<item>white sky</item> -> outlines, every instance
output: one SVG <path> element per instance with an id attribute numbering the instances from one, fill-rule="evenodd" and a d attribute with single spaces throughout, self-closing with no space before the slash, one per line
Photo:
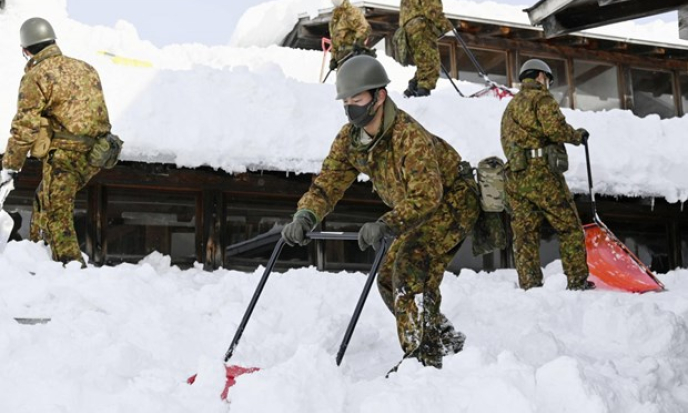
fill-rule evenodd
<path id="1" fill-rule="evenodd" d="M 196 42 L 208 45 L 223 45 L 228 43 L 237 22 L 246 9 L 268 1 L 262 0 L 124 0 L 112 1 L 76 0 L 67 0 L 68 12 L 71 18 L 87 24 L 113 26 L 117 20 L 125 20 L 135 25 L 141 38 L 150 41 L 159 47 L 177 43 L 191 43 Z M 533 6 L 537 0 L 495 0 L 494 3 L 514 5 Z M 648 18 L 643 20 L 660 18 L 666 21 L 677 21 L 676 11 Z M 485 0 L 474 0 L 479 3 L 489 2 Z"/>

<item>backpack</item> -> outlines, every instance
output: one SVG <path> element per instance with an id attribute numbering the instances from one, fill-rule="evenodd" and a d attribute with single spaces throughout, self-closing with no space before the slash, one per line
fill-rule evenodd
<path id="1" fill-rule="evenodd" d="M 393 51 L 393 59 L 403 66 L 408 66 L 413 64 L 412 58 L 412 54 L 409 49 L 408 44 L 406 33 L 404 27 L 399 27 L 395 32 L 392 39 Z"/>
<path id="2" fill-rule="evenodd" d="M 93 147 L 89 153 L 88 158 L 89 164 L 95 167 L 107 169 L 113 168 L 117 163 L 122 149 L 123 141 L 118 136 L 108 132 L 96 138 Z"/>
<path id="3" fill-rule="evenodd" d="M 502 212 L 505 208 L 505 175 L 504 170 L 505 168 L 504 161 L 498 157 L 494 156 L 483 159 L 479 162 L 477 168 L 477 178 L 480 194 L 481 209 L 486 212 Z"/>

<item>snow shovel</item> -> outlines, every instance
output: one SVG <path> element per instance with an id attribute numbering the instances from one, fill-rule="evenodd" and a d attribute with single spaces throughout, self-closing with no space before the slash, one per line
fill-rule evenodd
<path id="1" fill-rule="evenodd" d="M 584 140 L 589 189 L 591 202 L 593 223 L 584 225 L 586 242 L 587 260 L 590 275 L 589 280 L 595 283 L 596 288 L 641 293 L 652 291 L 664 291 L 664 286 L 656 277 L 651 270 L 616 237 L 600 219 L 597 214 L 595 198 L 593 188 L 588 143 Z"/>
<path id="2" fill-rule="evenodd" d="M 478 75 L 484 80 L 486 87 L 483 89 L 468 96 L 477 98 L 486 96 L 492 94 L 500 100 L 506 97 L 513 97 L 514 95 L 508 87 L 499 84 L 491 80 L 488 76 L 486 72 L 480 64 L 475 56 L 459 33 L 456 27 L 452 26 L 452 30 L 458 42 L 459 42 L 474 66 L 478 72 Z"/>
<path id="3" fill-rule="evenodd" d="M 4 203 L 10 192 L 14 188 L 13 181 L 11 180 L 0 185 L 0 252 L 3 251 L 9 241 L 14 225 L 14 221 L 8 213 L 3 209 Z"/>
<path id="4" fill-rule="evenodd" d="M 280 236 L 256 289 L 224 358 L 226 370 L 226 382 L 221 397 L 224 401 L 227 397 L 229 388 L 236 383 L 236 378 L 241 375 L 258 371 L 258 367 L 246 367 L 226 364 L 232 356 L 237 345 L 249 320 L 271 272 L 285 244 L 284 240 Z M 369 292 L 383 258 L 387 250 L 387 240 L 383 240 L 377 251 L 375 258 L 364 287 L 342 341 L 335 362 L 340 365 Z M 357 240 L 358 234 L 354 232 L 310 232 L 305 235 L 312 240 Z M 196 378 L 196 374 L 187 380 L 187 384 L 193 384 Z"/>

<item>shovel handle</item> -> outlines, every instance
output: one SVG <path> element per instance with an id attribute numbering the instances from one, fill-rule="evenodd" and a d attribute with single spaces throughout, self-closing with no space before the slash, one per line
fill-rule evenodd
<path id="1" fill-rule="evenodd" d="M 284 239 L 280 238 L 277 242 L 263 274 L 258 284 L 251 300 L 244 314 L 237 331 L 225 355 L 224 359 L 225 363 L 231 358 L 236 347 L 250 318 L 267 281 L 285 244 Z M 309 232 L 305 235 L 312 240 L 342 240 L 349 241 L 358 239 L 358 233 L 354 232 Z M 375 278 L 376 273 L 383 255 L 386 250 L 386 243 L 384 239 L 379 249 L 365 289 L 369 291 L 370 287 L 368 284 L 372 284 L 371 280 Z M 355 314 L 356 320 L 352 320 L 353 325 L 350 324 L 349 329 L 345 338 L 347 344 L 359 315 Z M 357 312 L 360 314 L 365 298 L 362 296 L 357 307 Z M 338 354 L 338 363 L 341 362 L 341 358 Z M 343 357 L 343 351 L 340 349 L 341 356 Z"/>
<path id="2" fill-rule="evenodd" d="M 593 189 L 593 182 L 592 178 L 590 157 L 589 153 L 588 140 L 586 139 L 583 143 L 585 150 L 586 163 L 589 191 L 591 203 L 591 209 L 592 217 L 593 221 L 598 223 L 601 222 L 597 214 L 595 195 Z"/>

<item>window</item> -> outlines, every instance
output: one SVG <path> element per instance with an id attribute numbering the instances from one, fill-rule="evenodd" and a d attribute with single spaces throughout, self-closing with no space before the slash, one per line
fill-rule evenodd
<path id="1" fill-rule="evenodd" d="M 375 251 L 371 248 L 361 252 L 356 241 L 324 241 L 325 263 L 325 270 L 334 271 L 345 269 L 365 272 L 369 271 L 374 259 Z M 323 230 L 341 232 L 358 232 L 364 223 L 375 221 L 385 212 L 384 207 L 373 207 L 365 205 L 348 205 L 340 202 L 333 212 L 326 217 L 323 226 Z"/>
<path id="2" fill-rule="evenodd" d="M 225 249 L 225 265 L 229 268 L 244 270 L 248 269 L 252 270 L 261 265 L 265 266 L 269 259 L 280 236 L 282 228 L 285 224 L 292 221 L 292 217 L 296 210 L 296 201 L 277 201 L 250 199 L 227 195 L 225 199 L 226 208 L 224 241 Z M 276 264 L 279 268 L 311 266 L 315 264 L 310 258 L 309 252 L 314 249 L 315 243 L 311 242 L 307 247 L 284 247 Z"/>
<path id="3" fill-rule="evenodd" d="M 589 110 L 596 111 L 621 108 L 620 101 L 617 76 L 617 67 L 596 62 L 590 62 L 575 60 L 573 63 L 575 94 L 576 94 L 576 108 L 584 110 Z"/>
<path id="4" fill-rule="evenodd" d="M 688 72 L 683 72 L 679 74 L 679 81 L 683 111 L 683 115 L 684 114 L 688 113 Z"/>
<path id="5" fill-rule="evenodd" d="M 480 65 L 486 72 L 489 78 L 493 81 L 499 84 L 506 85 L 508 80 L 507 73 L 507 68 L 506 53 L 501 51 L 496 51 L 481 49 L 469 49 L 473 54 Z M 484 84 L 484 79 L 480 77 L 477 69 L 464 49 L 460 49 L 458 55 L 458 59 L 459 79 L 480 84 Z"/>
<path id="6" fill-rule="evenodd" d="M 633 68 L 630 70 L 633 101 L 633 107 L 632 111 L 638 116 L 642 117 L 652 114 L 656 114 L 663 118 L 668 118 L 676 115 L 676 110 L 673 95 L 673 85 L 671 73 L 653 70 L 637 69 Z"/>
<path id="7" fill-rule="evenodd" d="M 535 58 L 542 60 L 549 66 L 552 71 L 554 78 L 553 82 L 550 85 L 550 91 L 561 107 L 570 107 L 569 90 L 569 86 L 567 72 L 566 60 L 539 57 L 526 55 L 520 55 L 520 62 L 521 65 L 530 59 Z"/>
<path id="8" fill-rule="evenodd" d="M 198 195 L 189 193 L 142 191 L 119 189 L 109 189 L 107 193 L 107 226 L 105 236 L 105 261 L 109 264 L 123 262 L 137 262 L 147 255 L 155 251 L 171 256 L 172 263 L 188 265 L 197 260 L 197 236 L 196 232 L 197 220 L 196 208 Z"/>
<path id="9" fill-rule="evenodd" d="M 452 65 L 451 63 L 452 55 L 450 46 L 445 44 L 440 44 L 439 47 L 440 55 L 440 59 L 442 67 L 440 69 L 440 78 L 447 78 L 447 73 L 452 74 Z"/>

